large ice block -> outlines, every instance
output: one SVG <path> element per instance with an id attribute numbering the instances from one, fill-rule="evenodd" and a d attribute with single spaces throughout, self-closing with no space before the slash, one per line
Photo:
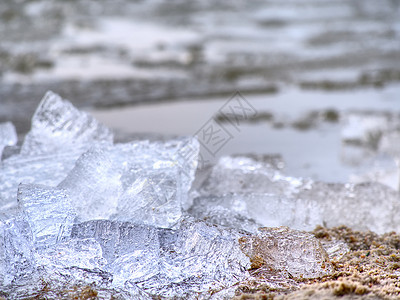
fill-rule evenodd
<path id="1" fill-rule="evenodd" d="M 16 145 L 18 139 L 17 138 L 16 130 L 14 126 L 11 122 L 6 122 L 4 123 L 0 123 L 0 161 L 2 156 L 3 150 L 6 146 L 12 146 Z"/>
<path id="2" fill-rule="evenodd" d="M 18 191 L 18 201 L 20 210 L 29 224 L 32 231 L 34 245 L 38 248 L 50 246 L 60 242 L 64 239 L 69 238 L 74 220 L 76 216 L 75 210 L 71 206 L 71 202 L 65 191 L 55 188 L 40 185 L 26 184 L 20 184 Z"/>
<path id="3" fill-rule="evenodd" d="M 1 210 L 8 210 L 16 205 L 16 196 L 18 185 L 22 183 L 32 183 L 55 186 L 62 181 L 73 167 L 77 158 L 96 143 L 112 144 L 113 136 L 109 129 L 99 123 L 86 113 L 78 111 L 71 103 L 61 99 L 58 95 L 48 92 L 37 109 L 32 119 L 32 128 L 25 138 L 19 155 L 14 155 L 4 160 L 0 166 L 0 206 Z"/>
<path id="4" fill-rule="evenodd" d="M 305 232 L 290 229 L 286 227 L 278 228 L 260 228 L 258 235 L 240 238 L 240 246 L 244 253 L 250 258 L 254 276 L 293 278 L 301 279 L 302 278 L 317 278 L 329 274 L 332 270 L 332 265 L 330 264 L 328 255 L 317 239 L 312 234 Z"/>
<path id="5" fill-rule="evenodd" d="M 71 196 L 73 204 L 77 209 L 78 215 L 82 221 L 93 219 L 111 219 L 123 221 L 141 222 L 162 227 L 172 227 L 182 215 L 182 207 L 188 200 L 188 194 L 197 165 L 198 143 L 194 138 L 183 138 L 163 143 L 159 142 L 153 143 L 145 142 L 118 144 L 114 146 L 94 147 L 84 154 L 77 162 L 74 168 L 64 181 L 60 183 L 59 187 L 67 190 Z"/>
<path id="6" fill-rule="evenodd" d="M 21 150 L 21 154 L 26 155 L 33 155 L 65 152 L 82 148 L 86 149 L 90 147 L 93 142 L 98 141 L 112 143 L 113 137 L 111 131 L 88 114 L 77 109 L 69 102 L 63 99 L 58 95 L 48 91 L 42 100 L 32 118 L 31 130 L 26 136 Z"/>

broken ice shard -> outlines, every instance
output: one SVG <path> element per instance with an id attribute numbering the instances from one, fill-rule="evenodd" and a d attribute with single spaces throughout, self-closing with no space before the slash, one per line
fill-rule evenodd
<path id="1" fill-rule="evenodd" d="M 333 270 L 327 254 L 317 239 L 312 234 L 290 229 L 286 227 L 279 228 L 260 228 L 258 234 L 254 236 L 244 237 L 240 238 L 240 245 L 242 250 L 251 259 L 252 275 L 257 276 L 271 277 L 279 275 L 284 278 L 317 278 L 328 274 Z"/>
<path id="2" fill-rule="evenodd" d="M 95 143 L 100 142 L 110 144 L 112 143 L 113 135 L 107 128 L 99 123 L 87 114 L 76 109 L 68 102 L 61 99 L 58 95 L 48 92 L 41 102 L 32 119 L 32 126 L 31 130 L 27 135 L 22 146 L 20 154 L 11 156 L 3 161 L 0 167 L 0 180 L 3 184 L 0 187 L 0 206 L 3 210 L 16 205 L 15 197 L 19 183 L 37 183 L 51 186 L 55 186 L 65 178 L 68 172 L 72 169 L 77 158 Z"/>
<path id="3" fill-rule="evenodd" d="M 113 136 L 110 130 L 105 126 L 101 124 L 88 114 L 77 109 L 69 102 L 62 99 L 60 96 L 50 91 L 45 95 L 34 114 L 30 131 L 26 136 L 21 150 L 21 154 L 26 155 L 33 155 L 72 151 L 82 148 L 87 149 L 91 143 L 98 141 L 112 143 Z"/>
<path id="4" fill-rule="evenodd" d="M 182 214 L 182 205 L 188 201 L 188 194 L 194 175 L 197 166 L 198 144 L 197 140 L 193 138 L 184 138 L 163 143 L 159 142 L 154 143 L 144 142 L 120 144 L 114 146 L 94 147 L 80 157 L 74 168 L 64 181 L 60 183 L 59 187 L 67 190 L 71 197 L 73 204 L 76 208 L 81 221 L 96 219 L 113 219 L 123 221 L 142 222 L 146 224 L 164 227 L 170 227 L 176 223 Z M 185 152 L 190 152 L 190 156 L 184 157 Z"/>
<path id="5" fill-rule="evenodd" d="M 14 146 L 17 142 L 17 136 L 15 128 L 13 124 L 9 122 L 4 122 L 6 123 L 0 123 L 0 158 L 2 157 L 3 149 L 7 146 Z"/>
<path id="6" fill-rule="evenodd" d="M 27 184 L 20 184 L 18 191 L 18 201 L 20 209 L 26 220 L 30 225 L 32 232 L 34 245 L 39 248 L 53 245 L 70 236 L 74 220 L 76 216 L 75 212 L 71 207 L 71 202 L 65 191 L 58 189 L 39 185 Z"/>

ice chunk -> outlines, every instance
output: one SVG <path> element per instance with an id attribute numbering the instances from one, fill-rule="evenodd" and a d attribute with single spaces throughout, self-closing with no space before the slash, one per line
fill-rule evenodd
<path id="1" fill-rule="evenodd" d="M 66 179 L 59 184 L 60 188 L 67 190 L 72 200 L 72 203 L 76 210 L 81 220 L 100 219 L 107 219 L 116 209 L 118 198 L 122 192 L 122 184 L 120 180 L 123 170 L 123 166 L 116 161 L 113 161 L 110 148 L 94 147 L 82 155 L 77 161 L 74 167 L 68 175 Z"/>
<path id="2" fill-rule="evenodd" d="M 221 228 L 197 221 L 184 221 L 178 230 L 160 229 L 160 245 L 162 250 L 160 262 L 161 266 L 161 271 L 159 275 L 144 282 L 137 283 L 141 288 L 151 294 L 171 298 L 175 297 L 194 298 L 202 294 L 211 294 L 220 290 L 231 286 L 249 277 L 247 270 L 250 266 L 249 259 L 240 251 L 238 239 L 245 234 L 241 234 L 235 231 Z"/>
<path id="3" fill-rule="evenodd" d="M 0 180 L 3 184 L 0 187 L 0 207 L 3 212 L 6 209 L 12 212 L 12 208 L 16 205 L 15 197 L 19 183 L 34 183 L 52 186 L 59 184 L 66 176 L 68 172 L 72 169 L 77 158 L 95 143 L 101 142 L 108 144 L 112 144 L 112 133 L 104 126 L 100 124 L 87 114 L 79 111 L 68 102 L 61 99 L 58 95 L 48 92 L 42 101 L 34 115 L 32 121 L 32 129 L 26 136 L 19 155 L 14 155 L 3 161 L 0 167 Z"/>
<path id="4" fill-rule="evenodd" d="M 318 202 L 309 199 L 293 198 L 287 197 L 283 195 L 255 193 L 247 193 L 245 194 L 228 194 L 221 196 L 209 196 L 196 198 L 193 205 L 188 212 L 196 218 L 204 219 L 215 224 L 249 231 L 255 233 L 260 226 L 276 227 L 281 226 L 289 226 L 296 229 L 311 230 L 318 224 L 324 223 L 323 214 L 323 208 Z"/>
<path id="5" fill-rule="evenodd" d="M 13 219 L 5 222 L 0 222 L 0 289 L 5 292 L 9 288 L 12 290 L 19 286 L 23 286 L 32 279 L 30 278 L 34 271 L 33 245 L 31 233 L 29 225 L 26 221 Z"/>
<path id="6" fill-rule="evenodd" d="M 383 233 L 391 231 L 400 231 L 400 194 L 394 190 L 384 185 L 377 183 L 347 184 L 334 184 L 319 182 L 315 182 L 311 188 L 300 192 L 297 197 L 300 199 L 307 199 L 316 205 L 320 205 L 323 213 L 323 225 L 330 227 L 345 225 L 354 229 L 362 231 L 370 230 L 379 233 Z"/>
<path id="7" fill-rule="evenodd" d="M 152 226 L 138 225 L 126 222 L 121 222 L 105 220 L 94 220 L 76 224 L 75 224 L 72 230 L 71 237 L 80 239 L 89 238 L 93 238 L 101 245 L 104 257 L 108 263 L 113 263 L 117 258 L 138 250 L 148 251 L 149 256 L 153 248 L 158 250 L 159 247 L 157 229 Z"/>
<path id="8" fill-rule="evenodd" d="M 7 146 L 12 146 L 16 145 L 17 141 L 17 136 L 16 131 L 14 125 L 10 122 L 6 122 L 4 123 L 0 123 L 0 158 L 2 157 L 3 149 Z"/>
<path id="9" fill-rule="evenodd" d="M 132 285 L 149 294 L 167 297 L 187 297 L 217 291 L 230 286 L 248 277 L 249 260 L 241 251 L 239 245 L 239 238 L 247 235 L 197 221 L 183 221 L 178 229 L 165 229 L 122 222 L 102 220 L 96 220 L 74 225 L 72 235 L 73 239 L 93 238 L 101 245 L 104 258 L 108 260 L 107 270 L 114 275 L 113 284 L 120 287 Z"/>
<path id="10" fill-rule="evenodd" d="M 112 219 L 124 221 L 143 222 L 147 224 L 165 227 L 173 226 L 181 216 L 183 204 L 188 201 L 188 193 L 194 177 L 194 173 L 197 166 L 198 142 L 192 138 L 184 138 L 163 143 L 138 142 L 105 147 L 95 147 L 91 149 L 80 158 L 66 179 L 58 186 L 67 190 L 70 194 L 79 216 L 82 221 L 93 219 Z"/>
<path id="11" fill-rule="evenodd" d="M 213 167 L 209 176 L 203 183 L 199 189 L 200 194 L 205 195 L 223 195 L 227 193 L 269 193 L 290 194 L 295 191 L 302 185 L 307 185 L 307 181 L 301 179 L 284 176 L 281 171 L 284 162 L 278 157 L 274 156 L 254 157 L 256 156 L 237 156 L 235 157 L 227 156 L 219 159 L 218 163 Z"/>
<path id="12" fill-rule="evenodd" d="M 31 131 L 26 135 L 20 154 L 27 155 L 33 155 L 65 152 L 82 148 L 88 149 L 94 141 L 98 141 L 112 143 L 113 136 L 110 130 L 105 126 L 96 121 L 93 117 L 84 112 L 77 110 L 70 102 L 63 100 L 60 96 L 50 91 L 46 94 L 39 105 L 32 119 Z"/>
<path id="13" fill-rule="evenodd" d="M 331 184 L 287 177 L 277 173 L 272 180 L 269 176 L 264 176 L 265 182 L 252 180 L 254 174 L 248 173 L 248 164 L 242 171 L 239 165 L 230 171 L 219 162 L 220 169 L 214 168 L 209 178 L 202 187 L 198 197 L 194 199 L 192 207 L 188 211 L 195 217 L 204 219 L 220 225 L 253 231 L 257 224 L 264 226 L 289 226 L 294 229 L 311 230 L 318 225 L 333 226 L 346 225 L 357 230 L 370 230 L 380 233 L 400 230 L 400 194 L 390 188 L 378 183 L 368 183 L 356 185 L 350 184 Z M 228 194 L 223 194 L 224 191 L 236 191 L 237 186 L 244 186 L 243 192 Z"/>
<path id="14" fill-rule="evenodd" d="M 254 236 L 244 237 L 240 238 L 240 245 L 243 252 L 250 258 L 254 276 L 274 277 L 275 276 L 286 278 L 317 278 L 328 274 L 333 270 L 327 254 L 317 239 L 310 233 L 293 230 L 286 227 L 278 228 L 260 228 L 258 234 Z"/>
<path id="15" fill-rule="evenodd" d="M 73 153 L 61 153 L 52 155 L 34 156 L 26 156 L 14 155 L 3 161 L 0 167 L 0 182 L 3 182 L 0 186 L 0 208 L 3 210 L 11 206 L 16 206 L 16 196 L 18 187 L 20 183 L 35 183 L 50 186 L 54 186 L 60 183 L 66 176 L 68 172 L 72 169 L 77 158 L 77 153 Z"/>
<path id="16" fill-rule="evenodd" d="M 23 213 L 32 230 L 33 237 L 33 241 L 38 248 L 53 245 L 70 236 L 73 224 L 76 214 L 74 210 L 71 206 L 71 202 L 65 191 L 55 188 L 48 187 L 40 185 L 24 184 L 20 184 L 18 191 L 18 201 L 20 209 Z"/>
<path id="17" fill-rule="evenodd" d="M 159 255 L 160 249 L 157 229 L 153 227 L 128 223 L 102 220 L 90 221 L 75 225 L 72 234 L 73 238 L 93 238 L 101 245 L 104 257 L 108 263 L 107 269 L 113 274 L 113 283 L 114 285 L 123 287 L 126 281 L 140 282 L 146 280 L 159 273 Z"/>
<path id="18" fill-rule="evenodd" d="M 90 269 L 90 270 L 103 268 L 107 262 L 102 255 L 102 249 L 99 243 L 94 239 L 69 239 L 69 240 L 52 246 L 45 249 L 40 249 L 37 258 L 38 265 L 55 267 L 58 269 L 75 267 L 83 269 Z"/>
<path id="19" fill-rule="evenodd" d="M 226 227 L 234 228 L 244 230 L 250 232 L 256 232 L 259 227 L 263 226 L 253 218 L 252 212 L 256 211 L 260 211 L 258 207 L 260 206 L 261 202 L 257 205 L 255 200 L 253 204 L 252 201 L 247 199 L 242 199 L 245 197 L 252 197 L 252 195 L 245 195 L 229 194 L 224 196 L 212 196 L 198 197 L 194 199 L 193 204 L 188 211 L 189 214 L 198 219 L 204 220 L 208 222 Z M 260 198 L 264 197 L 261 193 Z M 261 213 L 265 213 L 263 209 Z M 263 216 L 262 220 L 266 219 Z"/>

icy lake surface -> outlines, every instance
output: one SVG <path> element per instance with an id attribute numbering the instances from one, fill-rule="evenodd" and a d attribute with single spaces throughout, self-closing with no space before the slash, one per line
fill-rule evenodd
<path id="1" fill-rule="evenodd" d="M 94 1 L 78 0 L 74 1 L 22 0 L 22 1 L 0 1 L 0 121 L 13 121 L 19 133 L 26 133 L 30 126 L 27 115 L 32 115 L 40 99 L 47 90 L 52 90 L 71 100 L 77 107 L 110 106 L 181 98 L 185 100 L 198 96 L 207 98 L 214 95 L 228 95 L 237 89 L 243 92 L 274 93 L 287 90 L 287 85 L 306 89 L 335 90 L 375 87 L 379 88 L 400 80 L 400 2 L 390 0 L 365 0 L 359 1 L 337 0 L 244 1 L 236 0 L 227 2 L 202 0 L 197 2 L 148 0 L 142 1 Z"/>
<path id="2" fill-rule="evenodd" d="M 400 230 L 400 194 L 390 187 L 377 182 L 351 183 L 329 183 L 293 176 L 284 170 L 284 162 L 279 155 L 222 156 L 214 165 L 201 165 L 199 152 L 203 142 L 201 134 L 160 141 L 139 140 L 115 144 L 113 131 L 56 94 L 47 92 L 32 118 L 32 126 L 21 146 L 16 145 L 15 129 L 11 123 L 0 123 L 0 145 L 4 146 L 0 170 L 0 271 L 0 287 L 5 297 L 22 298 L 46 294 L 55 297 L 75 288 L 90 286 L 104 298 L 151 299 L 155 297 L 194 299 L 221 299 L 232 297 L 238 284 L 250 280 L 261 280 L 272 289 L 287 286 L 298 287 L 297 279 L 319 278 L 332 272 L 329 253 L 339 246 L 345 254 L 347 247 L 334 241 L 324 248 L 313 235 L 305 231 L 321 224 L 330 227 L 344 224 L 358 230 L 370 230 L 380 233 Z M 398 155 L 400 119 L 398 113 L 353 112 L 344 117 L 342 139 L 362 149 L 373 142 L 376 152 Z M 354 120 L 363 125 L 354 130 Z"/>

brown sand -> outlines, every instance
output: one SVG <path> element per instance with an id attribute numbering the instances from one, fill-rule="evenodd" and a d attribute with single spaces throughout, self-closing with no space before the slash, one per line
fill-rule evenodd
<path id="1" fill-rule="evenodd" d="M 319 279 L 294 281 L 298 284 L 284 286 L 279 288 L 272 288 L 261 279 L 258 283 L 253 281 L 242 285 L 238 288 L 236 299 L 270 299 L 283 300 L 306 299 L 341 299 L 345 300 L 356 299 L 400 299 L 400 235 L 393 232 L 382 235 L 378 235 L 372 232 L 359 232 L 343 226 L 330 229 L 318 227 L 312 232 L 322 243 L 334 240 L 342 240 L 348 244 L 350 250 L 347 254 L 331 259 L 334 269 L 331 275 Z"/>

